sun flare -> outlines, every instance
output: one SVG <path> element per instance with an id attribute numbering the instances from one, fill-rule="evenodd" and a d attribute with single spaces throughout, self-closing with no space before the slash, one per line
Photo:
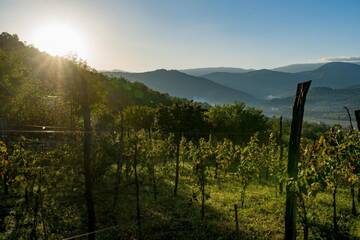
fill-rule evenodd
<path id="1" fill-rule="evenodd" d="M 41 50 L 53 55 L 64 56 L 71 54 L 75 54 L 81 58 L 86 59 L 88 53 L 86 49 L 85 43 L 80 33 L 75 29 L 68 25 L 64 24 L 47 24 L 49 25 L 44 25 L 35 30 L 33 35 L 33 39 L 34 46 Z"/>

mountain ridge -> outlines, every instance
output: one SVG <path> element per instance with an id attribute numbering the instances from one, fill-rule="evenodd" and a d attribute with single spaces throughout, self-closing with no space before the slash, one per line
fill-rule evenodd
<path id="1" fill-rule="evenodd" d="M 205 67 L 203 68 L 193 68 L 183 69 L 177 70 L 184 73 L 185 73 L 189 75 L 196 76 L 202 76 L 210 73 L 217 72 L 224 72 L 239 73 L 243 73 L 253 71 L 256 69 L 250 69 L 231 67 Z"/>
<path id="2" fill-rule="evenodd" d="M 202 76 L 217 83 L 236 89 L 240 89 L 255 96 L 256 97 L 264 99 L 274 97 L 283 97 L 289 94 L 289 92 L 296 87 L 296 83 L 302 80 L 304 77 L 291 73 L 278 72 L 276 71 L 265 69 L 258 70 L 246 73 L 223 73 L 219 72 L 210 74 Z M 276 79 L 278 86 L 274 89 L 274 84 L 272 80 Z"/>
<path id="3" fill-rule="evenodd" d="M 104 72 L 104 74 L 114 77 L 124 78 L 130 81 L 138 81 L 153 89 L 163 93 L 167 93 L 173 96 L 186 98 L 197 101 L 204 101 L 212 104 L 227 103 L 239 101 L 245 102 L 251 105 L 258 104 L 258 99 L 247 93 L 240 90 L 233 89 L 223 85 L 214 82 L 202 77 L 197 77 L 186 74 L 176 70 L 171 70 L 159 69 L 154 71 L 138 73 L 116 72 Z"/>
<path id="4" fill-rule="evenodd" d="M 217 83 L 236 89 L 240 89 L 256 97 L 264 99 L 268 98 L 272 95 L 279 97 L 283 97 L 293 92 L 298 82 L 306 80 L 313 80 L 313 86 L 319 87 L 321 86 L 335 88 L 344 88 L 354 86 L 360 84 L 360 65 L 351 63 L 337 62 L 330 62 L 312 71 L 308 71 L 297 73 L 289 73 L 265 69 L 244 73 L 214 73 L 202 76 Z"/>
<path id="5" fill-rule="evenodd" d="M 295 73 L 307 71 L 311 71 L 315 70 L 328 63 L 333 63 L 331 62 L 324 62 L 322 63 L 308 63 L 292 64 L 278 67 L 271 69 L 277 71 L 292 73 Z M 360 65 L 360 62 L 343 62 L 346 63 L 350 63 Z"/>

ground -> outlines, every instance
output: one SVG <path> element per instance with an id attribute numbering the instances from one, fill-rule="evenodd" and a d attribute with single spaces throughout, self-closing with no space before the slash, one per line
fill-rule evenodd
<path id="1" fill-rule="evenodd" d="M 240 205 L 240 187 L 235 176 L 228 176 L 219 183 L 211 176 L 206 186 L 207 194 L 205 220 L 200 221 L 200 194 L 189 163 L 182 164 L 178 197 L 173 196 L 174 165 L 170 164 L 157 168 L 158 193 L 157 200 L 154 199 L 152 188 L 145 169 L 140 169 L 141 190 L 140 195 L 141 219 L 141 236 L 145 239 L 236 239 L 234 211 L 234 204 Z M 245 206 L 238 209 L 239 227 L 239 239 L 283 239 L 284 231 L 285 194 L 275 194 L 275 188 L 273 184 L 260 183 L 255 179 L 250 185 L 246 193 Z M 308 202 L 309 207 L 310 239 L 360 239 L 360 217 L 351 217 L 351 206 L 350 189 L 342 188 L 338 192 L 337 201 L 338 209 L 337 209 L 340 232 L 335 238 L 332 228 L 332 195 L 328 192 L 318 194 L 313 202 Z M 108 239 L 109 235 L 114 236 L 118 234 L 124 239 L 137 239 L 135 186 L 132 179 L 128 181 L 123 181 L 118 206 L 114 213 L 114 221 L 108 221 L 110 225 L 115 223 L 120 225 L 111 231 L 98 234 L 97 239 Z M 104 199 L 97 199 L 97 207 L 99 216 L 107 216 L 101 213 L 110 203 L 111 196 L 104 194 L 96 194 L 96 196 L 104 196 Z M 298 217 L 298 233 L 299 239 L 303 238 L 302 225 Z M 107 222 L 107 219 L 98 219 L 102 222 Z M 97 191 L 106 191 L 105 187 Z M 210 171 L 208 175 L 213 175 Z"/>

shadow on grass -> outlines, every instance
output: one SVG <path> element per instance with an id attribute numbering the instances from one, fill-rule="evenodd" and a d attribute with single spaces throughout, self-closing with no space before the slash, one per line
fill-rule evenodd
<path id="1" fill-rule="evenodd" d="M 337 232 L 334 232 L 334 230 L 333 225 L 328 223 L 322 224 L 313 222 L 311 228 L 313 235 L 319 237 L 315 239 L 332 239 L 336 240 L 341 239 L 358 239 L 356 238 L 355 238 L 349 234 L 350 229 L 345 225 L 339 225 L 339 228 Z"/>
<path id="2" fill-rule="evenodd" d="M 234 212 L 221 212 L 207 204 L 205 208 L 205 220 L 201 222 L 200 209 L 200 196 L 194 197 L 194 193 L 197 189 L 190 178 L 182 177 L 179 183 L 179 189 L 177 197 L 173 197 L 173 185 L 172 181 L 165 177 L 159 178 L 157 183 L 158 187 L 158 195 L 157 200 L 154 200 L 150 178 L 143 177 L 141 181 L 140 203 L 141 207 L 141 227 L 143 239 L 156 240 L 189 239 L 260 239 L 266 237 L 258 235 L 252 231 L 247 231 L 240 226 L 239 236 L 236 236 L 235 229 L 235 223 L 233 222 Z M 96 200 L 97 212 L 99 216 L 98 220 L 101 225 L 107 226 L 115 222 L 110 219 L 115 219 L 119 225 L 116 235 L 114 233 L 110 238 L 99 235 L 96 239 L 136 239 L 136 206 L 135 185 L 132 179 L 128 182 L 123 182 L 119 196 L 117 207 L 115 211 L 111 213 L 108 212 L 108 206 L 111 206 L 112 194 L 106 191 L 106 187 L 102 187 L 96 195 L 102 198 Z M 104 194 L 99 193 L 104 190 Z M 183 175 L 187 176 L 188 172 Z"/>
<path id="3" fill-rule="evenodd" d="M 214 195 L 230 194 L 237 194 L 237 188 L 230 188 L 224 184 L 225 191 L 213 192 L 206 204 L 205 220 L 201 222 L 200 209 L 200 197 L 196 183 L 191 174 L 191 169 L 182 169 L 177 198 L 173 196 L 173 176 L 174 168 L 158 170 L 157 187 L 158 191 L 157 200 L 154 200 L 151 181 L 145 169 L 140 169 L 140 184 L 141 228 L 143 239 L 155 240 L 190 239 L 283 239 L 282 218 L 284 195 L 274 199 L 272 187 L 256 186 L 247 199 L 246 207 L 239 210 L 239 237 L 235 232 L 233 204 L 237 202 L 238 198 L 227 199 L 226 195 L 215 205 L 209 203 L 220 200 Z M 96 239 L 137 239 L 136 212 L 136 200 L 134 178 L 122 181 L 117 208 L 111 212 L 114 176 L 109 176 L 96 186 L 96 203 L 98 226 L 100 228 L 120 224 L 117 228 L 109 232 L 98 234 Z M 332 223 L 311 222 L 311 237 L 315 239 L 354 239 L 350 234 L 350 223 L 353 219 L 348 209 L 340 208 L 338 213 L 339 219 L 339 232 L 334 233 Z M 216 189 L 215 181 L 210 180 L 209 188 Z M 302 232 L 300 224 L 298 230 Z"/>

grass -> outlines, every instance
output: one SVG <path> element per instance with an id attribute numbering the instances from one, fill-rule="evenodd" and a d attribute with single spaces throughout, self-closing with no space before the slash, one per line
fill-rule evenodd
<path id="1" fill-rule="evenodd" d="M 158 183 L 158 199 L 154 200 L 151 183 L 145 168 L 140 170 L 141 191 L 140 195 L 141 207 L 141 230 L 143 239 L 234 239 L 238 239 L 235 233 L 234 210 L 234 204 L 240 205 L 240 187 L 235 177 L 228 176 L 218 185 L 216 180 L 210 178 L 206 187 L 206 191 L 209 196 L 206 201 L 205 221 L 200 221 L 200 193 L 193 177 L 190 164 L 186 163 L 181 168 L 178 197 L 173 197 L 174 164 L 169 164 L 157 169 Z M 244 208 L 239 207 L 238 213 L 240 233 L 239 239 L 283 239 L 284 235 L 285 194 L 275 196 L 275 186 L 253 182 L 247 190 Z M 109 179 L 97 186 L 96 201 L 96 206 L 98 218 L 98 229 L 114 224 L 119 224 L 118 228 L 109 232 L 98 234 L 97 239 L 114 239 L 116 234 L 120 239 L 137 239 L 135 186 L 132 179 L 128 182 L 123 179 L 117 208 L 111 214 L 114 218 L 108 219 L 112 198 L 109 183 L 113 181 L 113 176 L 109 175 Z M 310 239 L 360 239 L 360 218 L 351 216 L 351 208 L 350 189 L 340 188 L 337 198 L 338 210 L 338 220 L 340 232 L 336 237 L 332 232 L 332 197 L 330 193 L 325 192 L 317 195 L 313 203 L 309 204 Z M 302 239 L 302 227 L 300 221 L 297 226 L 299 239 Z M 360 213 L 360 203 L 357 209 Z"/>

